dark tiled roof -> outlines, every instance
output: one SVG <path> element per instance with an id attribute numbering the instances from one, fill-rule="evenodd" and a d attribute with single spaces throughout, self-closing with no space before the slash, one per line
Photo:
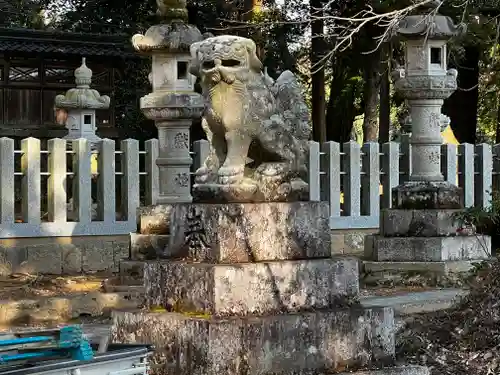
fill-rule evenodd
<path id="1" fill-rule="evenodd" d="M 124 35 L 112 36 L 94 34 L 59 32 L 61 31 L 0 28 L 0 52 L 56 53 L 92 56 L 107 56 L 126 57 L 137 56 L 128 37 Z"/>

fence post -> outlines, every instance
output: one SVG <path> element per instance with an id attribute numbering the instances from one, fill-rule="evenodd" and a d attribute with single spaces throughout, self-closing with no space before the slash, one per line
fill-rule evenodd
<path id="1" fill-rule="evenodd" d="M 134 139 L 128 139 L 121 142 L 123 172 L 121 188 L 122 194 L 122 206 L 125 210 L 124 214 L 125 214 L 128 221 L 136 221 L 137 210 L 140 205 L 140 181 L 139 174 L 140 176 L 139 157 L 139 142 Z"/>
<path id="2" fill-rule="evenodd" d="M 193 151 L 194 155 L 193 166 L 193 171 L 195 172 L 204 165 L 205 160 L 206 160 L 209 155 L 210 151 L 210 145 L 208 141 L 206 140 L 199 140 L 194 142 L 193 143 Z"/>
<path id="3" fill-rule="evenodd" d="M 441 167 L 442 173 L 446 181 L 451 184 L 456 185 L 458 184 L 457 178 L 458 172 L 458 167 L 457 158 L 458 154 L 457 150 L 457 146 L 452 144 L 444 144 L 441 148 Z"/>
<path id="4" fill-rule="evenodd" d="M 321 145 L 321 150 L 323 154 L 321 158 L 321 170 L 325 172 L 321 177 L 321 184 L 322 188 L 321 190 L 323 194 L 322 199 L 329 202 L 330 212 L 330 217 L 340 217 L 341 212 L 340 208 L 341 188 L 340 182 L 341 174 L 340 144 L 336 142 L 326 142 Z"/>
<path id="5" fill-rule="evenodd" d="M 474 199 L 475 195 L 474 190 L 474 145 L 466 143 L 459 145 L 459 186 L 463 189 L 464 197 L 464 203 L 465 207 L 470 207 L 474 206 Z"/>
<path id="6" fill-rule="evenodd" d="M 22 184 L 22 211 L 23 221 L 32 224 L 39 224 L 41 221 L 41 189 L 40 160 L 41 156 L 40 151 L 40 140 L 30 137 L 21 141 L 22 157 L 21 156 Z"/>
<path id="7" fill-rule="evenodd" d="M 99 142 L 98 148 L 99 152 L 98 159 L 98 182 L 97 186 L 98 190 L 98 212 L 97 210 L 98 219 L 107 222 L 114 222 L 116 219 L 116 190 L 115 173 L 116 169 L 115 154 L 115 140 L 104 139 Z"/>
<path id="8" fill-rule="evenodd" d="M 67 169 L 66 146 L 66 140 L 56 138 L 48 141 L 48 170 L 49 174 L 48 183 L 48 220 L 51 222 L 67 222 L 67 203 L 66 185 Z"/>
<path id="9" fill-rule="evenodd" d="M 345 142 L 343 146 L 345 155 L 344 164 L 345 165 L 344 169 L 345 173 L 344 178 L 344 209 L 346 216 L 359 217 L 361 210 L 360 188 L 361 184 L 360 173 L 361 175 L 361 152 L 360 145 L 355 141 Z"/>
<path id="10" fill-rule="evenodd" d="M 369 142 L 363 145 L 362 169 L 364 173 L 361 179 L 362 201 L 362 214 L 370 216 L 378 217 L 380 210 L 380 159 L 379 144 L 375 142 Z"/>
<path id="11" fill-rule="evenodd" d="M 136 222 L 137 210 L 141 204 L 140 199 L 139 183 L 140 185 L 139 172 L 139 142 L 135 139 L 127 139 L 121 142 L 123 172 L 122 179 L 122 184 L 121 188 L 122 192 L 122 206 L 124 209 L 124 213 L 128 221 Z"/>
<path id="12" fill-rule="evenodd" d="M 309 141 L 309 149 L 308 172 L 309 194 L 309 201 L 321 201 L 321 181 L 320 158 L 320 147 L 319 143 L 314 141 Z"/>
<path id="13" fill-rule="evenodd" d="M 493 186 L 492 190 L 496 192 L 500 190 L 500 144 L 497 144 L 493 146 L 493 172 L 494 170 L 495 174 L 493 177 Z"/>
<path id="14" fill-rule="evenodd" d="M 393 142 L 389 142 L 382 145 L 382 168 L 383 174 L 381 178 L 382 182 L 383 195 L 382 196 L 382 208 L 392 208 L 392 189 L 398 186 L 400 181 L 400 144 Z"/>
<path id="15" fill-rule="evenodd" d="M 411 172 L 412 168 L 411 161 L 411 151 L 410 134 L 402 134 L 401 137 L 401 153 L 402 153 L 400 162 L 402 175 L 401 180 L 402 183 L 410 181 Z"/>
<path id="16" fill-rule="evenodd" d="M 72 141 L 73 159 L 73 170 L 74 174 L 73 179 L 73 199 L 74 209 L 78 222 L 86 224 L 91 222 L 92 217 L 91 212 L 92 199 L 91 198 L 91 152 L 90 143 L 85 139 L 80 139 Z"/>
<path id="17" fill-rule="evenodd" d="M 477 155 L 476 162 L 476 170 L 478 173 L 475 177 L 475 204 L 487 210 L 491 207 L 492 189 L 492 172 L 493 168 L 492 163 L 492 147 L 487 144 L 480 144 L 475 146 L 475 151 Z"/>
<path id="18" fill-rule="evenodd" d="M 14 141 L 13 139 L 2 137 L 4 138 L 0 138 L 0 215 L 1 224 L 9 224 L 14 222 L 15 218 L 15 158 Z"/>
<path id="19" fill-rule="evenodd" d="M 145 142 L 145 160 L 146 182 L 145 196 L 146 200 L 146 205 L 155 205 L 157 201 L 157 197 L 159 196 L 159 169 L 155 162 L 158 157 L 159 149 L 159 144 L 157 139 L 151 139 Z"/>

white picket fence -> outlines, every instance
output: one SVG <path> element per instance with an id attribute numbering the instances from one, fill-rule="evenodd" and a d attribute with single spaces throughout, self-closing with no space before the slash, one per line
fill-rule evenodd
<path id="1" fill-rule="evenodd" d="M 21 141 L 20 150 L 16 150 L 14 139 L 0 138 L 0 238 L 105 235 L 127 234 L 136 230 L 136 211 L 139 206 L 154 204 L 158 193 L 158 168 L 155 162 L 158 152 L 158 140 L 150 140 L 145 143 L 145 150 L 139 150 L 139 141 L 128 139 L 116 144 L 111 140 L 103 140 L 98 148 L 98 173 L 91 173 L 91 146 L 85 139 L 68 142 L 52 138 L 42 150 L 40 139 L 30 138 Z M 330 225 L 332 229 L 378 228 L 380 208 L 390 208 L 392 199 L 391 189 L 408 178 L 410 167 L 410 148 L 406 139 L 401 143 L 368 143 L 360 147 L 355 141 L 341 145 L 332 141 L 322 144 L 310 142 L 309 172 L 310 196 L 311 201 L 325 200 L 330 202 Z M 492 185 L 500 187 L 496 180 L 500 170 L 500 146 L 462 144 L 458 146 L 444 145 L 442 150 L 443 172 L 447 180 L 464 188 L 466 205 L 488 207 L 491 199 Z M 199 141 L 194 144 L 194 171 L 203 160 L 208 149 L 206 141 Z M 74 204 L 67 205 L 70 195 Z M 97 187 L 94 195 L 92 186 Z"/>

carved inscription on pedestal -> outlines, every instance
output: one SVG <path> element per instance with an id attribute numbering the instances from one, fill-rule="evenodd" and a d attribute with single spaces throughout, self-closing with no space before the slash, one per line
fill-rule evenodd
<path id="1" fill-rule="evenodd" d="M 185 232 L 185 245 L 188 250 L 188 257 L 194 260 L 207 259 L 209 255 L 208 252 L 210 248 L 207 239 L 206 231 L 205 230 L 202 219 L 202 214 L 197 210 L 195 206 L 191 206 L 187 212 L 186 219 L 187 228 Z"/>

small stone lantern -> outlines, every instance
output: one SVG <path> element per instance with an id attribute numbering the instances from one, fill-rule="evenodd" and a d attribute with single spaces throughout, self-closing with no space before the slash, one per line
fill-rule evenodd
<path id="1" fill-rule="evenodd" d="M 191 44 L 203 40 L 202 34 L 196 27 L 186 24 L 187 18 L 186 0 L 157 0 L 159 14 L 165 19 L 164 23 L 150 27 L 144 35 L 138 34 L 134 35 L 132 39 L 133 46 L 137 51 L 152 55 L 152 71 L 149 77 L 153 88 L 153 92 L 140 99 L 141 110 L 148 119 L 154 120 L 158 129 L 159 149 L 159 156 L 156 162 L 159 168 L 160 190 L 157 204 L 183 203 L 192 201 L 190 171 L 192 160 L 190 153 L 190 141 L 189 132 L 193 119 L 201 116 L 204 106 L 203 99 L 201 95 L 194 92 L 195 77 L 189 73 L 189 62 L 191 58 L 189 49 Z"/>
<path id="2" fill-rule="evenodd" d="M 457 71 L 453 69 L 447 70 L 446 45 L 448 40 L 463 33 L 465 29 L 464 25 L 454 25 L 450 18 L 437 14 L 427 13 L 407 16 L 400 24 L 397 33 L 405 42 L 405 68 L 396 70 L 393 74 L 395 88 L 406 100 L 410 109 L 411 147 L 411 174 L 409 180 L 395 190 L 396 206 L 403 208 L 407 206 L 416 207 L 420 202 L 425 205 L 437 206 L 427 208 L 458 208 L 462 207 L 461 191 L 456 186 L 446 183 L 441 172 L 441 150 L 442 140 L 441 131 L 449 122 L 448 118 L 441 113 L 443 103 L 457 88 Z M 440 1 L 425 4 L 429 11 L 434 12 Z M 447 194 L 438 193 L 444 189 L 448 190 Z"/>
<path id="3" fill-rule="evenodd" d="M 75 70 L 75 74 L 76 87 L 67 91 L 66 95 L 57 95 L 55 99 L 55 105 L 56 109 L 63 109 L 67 111 L 66 127 L 69 133 L 63 139 L 73 140 L 83 138 L 87 139 L 94 146 L 102 139 L 96 135 L 96 109 L 108 109 L 110 105 L 110 97 L 105 95 L 101 96 L 97 90 L 90 88 L 92 77 L 92 71 L 86 65 L 86 59 L 83 57 L 81 66 Z"/>

